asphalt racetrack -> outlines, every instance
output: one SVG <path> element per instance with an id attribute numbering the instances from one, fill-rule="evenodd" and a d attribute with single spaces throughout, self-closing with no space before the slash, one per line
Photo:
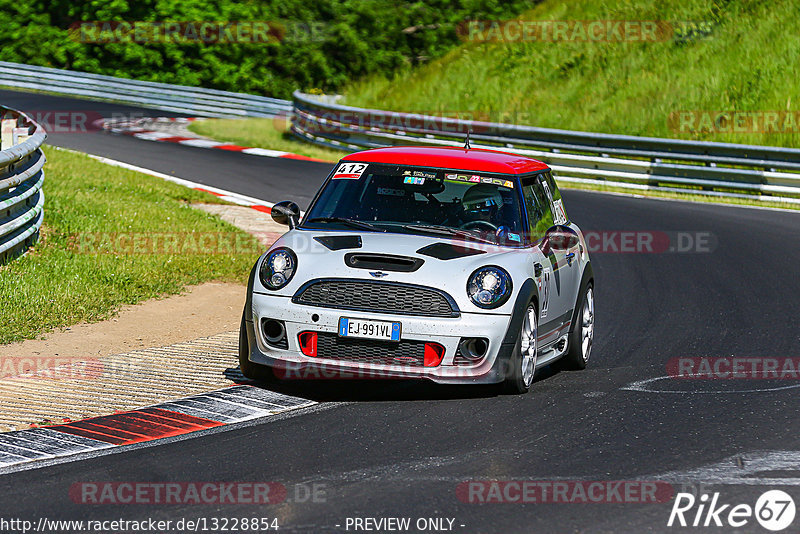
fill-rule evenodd
<path id="1" fill-rule="evenodd" d="M 590 253 L 596 279 L 596 341 L 587 371 L 541 373 L 528 396 L 502 396 L 489 389 L 398 382 L 288 385 L 284 392 L 319 401 L 318 405 L 261 424 L 257 421 L 179 439 L 117 449 L 114 453 L 0 475 L 1 517 L 79 519 L 164 519 L 210 517 L 278 517 L 282 532 L 356 532 L 354 518 L 421 518 L 452 519 L 452 532 L 667 532 L 672 502 L 640 503 L 633 497 L 612 502 L 516 502 L 510 493 L 503 503 L 478 503 L 488 492 L 465 499 L 463 484 L 472 481 L 661 481 L 677 492 L 719 493 L 720 502 L 752 505 L 767 489 L 784 489 L 800 503 L 799 379 L 681 379 L 669 377 L 680 358 L 800 358 L 800 213 L 668 201 L 568 190 L 563 193 L 568 214 L 595 241 Z M 99 155 L 274 202 L 290 198 L 305 208 L 332 166 L 325 164 L 255 156 L 153 142 L 99 132 L 51 134 L 48 143 Z M 283 483 L 289 494 L 281 504 L 88 505 L 74 502 L 69 493 L 72 485 L 92 481 L 180 482 L 193 481 L 265 481 Z M 0 103 L 19 109 L 89 109 L 100 113 L 141 112 L 160 117 L 164 112 L 0 90 Z M 619 252 L 622 232 L 655 235 L 660 244 L 666 235 L 673 250 Z M 765 532 L 753 518 L 739 532 Z M 307 498 L 308 488 L 316 488 L 314 498 Z"/>

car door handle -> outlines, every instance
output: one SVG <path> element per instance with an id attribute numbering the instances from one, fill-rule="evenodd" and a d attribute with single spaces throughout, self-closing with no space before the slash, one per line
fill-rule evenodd
<path id="1" fill-rule="evenodd" d="M 543 269 L 542 265 L 539 263 L 535 263 L 534 266 L 534 271 L 535 277 L 537 277 L 541 276 Z"/>
<path id="2" fill-rule="evenodd" d="M 568 265 L 571 265 L 573 259 L 575 255 L 575 253 L 573 252 L 569 252 L 565 257 L 567 261 Z"/>

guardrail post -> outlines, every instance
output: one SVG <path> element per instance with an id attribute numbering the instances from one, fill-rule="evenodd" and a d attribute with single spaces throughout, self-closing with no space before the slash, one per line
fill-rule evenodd
<path id="1" fill-rule="evenodd" d="M 0 150 L 6 150 L 15 144 L 13 140 L 13 132 L 17 122 L 16 118 L 12 118 L 11 113 L 2 113 L 0 121 Z"/>

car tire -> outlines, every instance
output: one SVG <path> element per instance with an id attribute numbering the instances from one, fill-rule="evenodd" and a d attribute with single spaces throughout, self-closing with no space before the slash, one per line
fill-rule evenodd
<path id="1" fill-rule="evenodd" d="M 579 310 L 575 317 L 575 323 L 569 336 L 567 353 L 558 361 L 559 368 L 566 370 L 581 370 L 585 369 L 590 358 L 593 345 L 594 321 L 594 300 L 593 285 L 589 282 L 580 295 L 575 308 Z"/>
<path id="2" fill-rule="evenodd" d="M 538 311 L 534 302 L 530 302 L 525 310 L 516 342 L 508 362 L 508 370 L 501 388 L 504 393 L 511 394 L 525 394 L 530 390 L 533 380 L 538 353 L 537 337 L 538 333 Z"/>
<path id="3" fill-rule="evenodd" d="M 254 363 L 249 360 L 250 351 L 244 312 L 240 323 L 239 342 L 239 364 L 242 375 L 246 378 L 272 384 L 279 382 L 271 367 Z"/>

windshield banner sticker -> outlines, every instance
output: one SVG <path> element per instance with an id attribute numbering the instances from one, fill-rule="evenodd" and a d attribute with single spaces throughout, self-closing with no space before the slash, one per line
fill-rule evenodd
<path id="1" fill-rule="evenodd" d="M 509 180 L 495 178 L 483 177 L 479 175 L 448 174 L 444 174 L 446 180 L 462 182 L 492 184 L 508 188 L 513 189 L 514 185 L 513 181 Z"/>
<path id="2" fill-rule="evenodd" d="M 414 170 L 413 173 L 410 169 L 403 172 L 403 176 L 409 176 L 423 178 L 432 179 L 436 179 L 437 176 L 435 172 L 420 171 Z"/>
<path id="3" fill-rule="evenodd" d="M 368 164 L 360 163 L 341 163 L 332 178 L 333 179 L 359 179 L 368 166 Z"/>

